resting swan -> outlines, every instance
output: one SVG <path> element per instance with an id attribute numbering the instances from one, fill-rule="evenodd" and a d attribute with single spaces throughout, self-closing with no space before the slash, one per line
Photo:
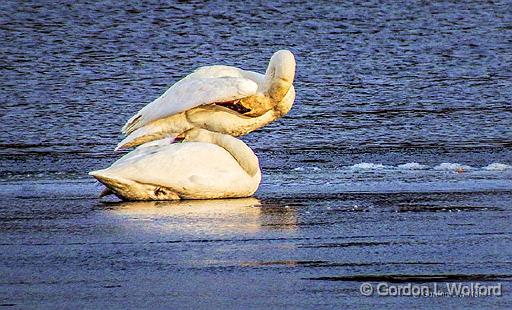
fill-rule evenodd
<path id="1" fill-rule="evenodd" d="M 173 138 L 182 133 L 193 128 L 201 128 L 234 136 L 241 136 L 264 126 L 288 113 L 292 106 L 295 96 L 295 91 L 292 85 L 295 73 L 295 60 L 293 54 L 286 50 L 280 50 L 272 55 L 265 75 L 228 66 L 221 65 L 202 67 L 176 83 L 157 99 L 143 108 L 124 125 L 122 132 L 128 136 L 117 145 L 116 150 L 140 145 L 152 141 L 168 137 Z"/>
<path id="2" fill-rule="evenodd" d="M 261 180 L 261 175 L 258 159 L 251 149 L 242 141 L 228 135 L 212 132 L 202 129 L 194 128 L 180 135 L 184 138 L 183 143 L 152 142 L 139 147 L 118 160 L 108 168 L 88 173 L 93 176 L 108 188 L 102 195 L 114 194 L 123 199 L 130 200 L 165 200 L 188 199 L 233 198 L 251 196 L 257 189 Z"/>

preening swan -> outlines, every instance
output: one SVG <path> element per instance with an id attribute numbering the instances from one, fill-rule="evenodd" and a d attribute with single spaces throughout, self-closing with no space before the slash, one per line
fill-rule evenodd
<path id="1" fill-rule="evenodd" d="M 280 50 L 272 56 L 267 69 L 265 75 L 228 66 L 221 65 L 201 67 L 172 86 L 160 97 L 143 108 L 124 125 L 122 132 L 128 136 L 119 143 L 116 149 L 128 148 L 167 137 L 173 138 L 182 133 L 193 128 L 201 128 L 234 136 L 241 136 L 264 126 L 288 113 L 295 98 L 295 91 L 292 84 L 295 76 L 295 60 L 293 54 L 286 50 Z"/>
<path id="2" fill-rule="evenodd" d="M 89 173 L 106 186 L 110 192 L 123 199 L 130 200 L 160 200 L 193 199 L 228 198 L 247 197 L 253 194 L 257 189 L 261 180 L 261 175 L 258 159 L 251 149 L 242 141 L 228 135 L 212 132 L 202 129 L 194 128 L 180 135 L 185 139 L 182 143 L 154 142 L 144 145 L 127 154 L 118 160 L 109 168 L 95 171 Z"/>

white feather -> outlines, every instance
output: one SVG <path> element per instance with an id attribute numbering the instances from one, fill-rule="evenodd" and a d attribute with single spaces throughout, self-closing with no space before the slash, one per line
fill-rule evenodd
<path id="1" fill-rule="evenodd" d="M 229 136 L 202 130 L 201 134 L 193 141 L 168 145 L 166 140 L 161 140 L 136 149 L 120 158 L 108 168 L 88 173 L 95 177 L 119 196 L 129 200 L 180 199 L 199 199 L 245 197 L 252 195 L 257 189 L 261 180 L 261 174 L 257 157 L 249 147 L 240 140 Z M 215 144 L 208 142 L 200 142 L 215 138 Z"/>
<path id="2" fill-rule="evenodd" d="M 172 86 L 161 96 L 143 108 L 123 126 L 122 132 L 127 136 L 115 149 L 133 147 L 150 141 L 168 137 L 173 137 L 193 128 L 199 128 L 236 136 L 244 135 L 265 125 L 283 116 L 290 110 L 296 95 L 292 84 L 295 72 L 295 62 L 293 54 L 285 50 L 275 52 L 270 60 L 265 75 L 229 66 L 218 65 L 201 67 L 196 70 Z M 226 107 L 213 104 L 242 99 L 242 105 L 256 113 L 251 115 L 238 113 Z M 288 87 L 287 93 L 281 92 Z"/>
<path id="3" fill-rule="evenodd" d="M 159 131 L 153 130 L 153 127 L 143 127 L 137 129 L 133 132 L 127 136 L 116 146 L 115 151 L 117 151 L 123 148 L 126 148 L 130 146 L 134 143 L 141 144 L 137 143 L 139 139 L 146 139 L 151 138 L 150 142 L 144 142 L 142 143 L 147 144 L 151 142 L 151 140 L 157 140 L 160 144 L 160 140 L 167 139 L 170 141 L 173 141 L 179 133 L 166 133 Z M 142 148 L 142 145 L 138 146 Z"/>
<path id="4" fill-rule="evenodd" d="M 162 95 L 158 98 L 143 108 L 127 122 L 123 129 L 123 133 L 129 133 L 155 120 L 176 114 L 198 106 L 219 102 L 231 101 L 254 95 L 257 92 L 258 84 L 250 79 L 239 77 L 198 77 L 200 74 L 193 73 L 175 84 Z"/>

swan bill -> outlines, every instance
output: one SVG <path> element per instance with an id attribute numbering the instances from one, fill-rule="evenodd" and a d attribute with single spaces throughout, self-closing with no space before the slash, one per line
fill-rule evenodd
<path id="1" fill-rule="evenodd" d="M 242 105 L 240 100 L 232 100 L 234 101 L 220 102 L 214 103 L 219 106 L 225 107 L 240 114 L 245 114 L 252 111 L 248 108 L 243 105 Z"/>

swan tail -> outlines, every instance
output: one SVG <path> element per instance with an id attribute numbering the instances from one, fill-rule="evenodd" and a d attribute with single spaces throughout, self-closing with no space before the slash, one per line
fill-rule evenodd
<path id="1" fill-rule="evenodd" d="M 105 187 L 99 195 L 99 199 L 100 198 L 107 196 L 112 195 L 115 193 L 112 190 L 107 187 L 106 188 Z"/>
<path id="2" fill-rule="evenodd" d="M 116 147 L 115 150 L 116 151 L 129 148 L 134 147 L 148 143 L 153 141 L 160 140 L 166 138 L 170 139 L 169 143 L 172 143 L 175 138 L 180 134 L 178 133 L 171 133 L 159 130 L 155 130 L 154 128 L 148 127 L 143 127 L 136 130 L 123 139 Z"/>
<path id="3" fill-rule="evenodd" d="M 138 200 L 177 200 L 181 199 L 177 192 L 169 188 L 142 183 L 122 177 L 111 171 L 108 167 L 107 169 L 93 171 L 88 173 L 108 188 L 101 193 L 106 195 L 113 194 L 122 199 L 131 201 Z"/>
<path id="4" fill-rule="evenodd" d="M 139 113 L 135 114 L 137 115 L 132 116 L 122 128 L 121 131 L 124 134 L 128 135 L 137 129 L 141 126 L 140 121 L 142 117 L 143 116 Z"/>
<path id="5" fill-rule="evenodd" d="M 122 134 L 128 135 L 140 128 L 144 127 L 154 120 L 164 117 L 168 115 L 173 114 L 173 110 L 166 109 L 162 109 L 162 106 L 165 107 L 165 100 L 167 97 L 167 92 L 144 107 L 128 120 L 121 130 Z"/>
<path id="6" fill-rule="evenodd" d="M 89 172 L 89 174 L 95 178 L 101 183 L 106 186 L 106 189 L 101 192 L 100 197 L 102 197 L 110 194 L 114 194 L 119 197 L 130 197 L 130 188 L 134 188 L 134 182 L 117 176 L 110 172 L 108 168 L 106 169 L 98 170 Z"/>

